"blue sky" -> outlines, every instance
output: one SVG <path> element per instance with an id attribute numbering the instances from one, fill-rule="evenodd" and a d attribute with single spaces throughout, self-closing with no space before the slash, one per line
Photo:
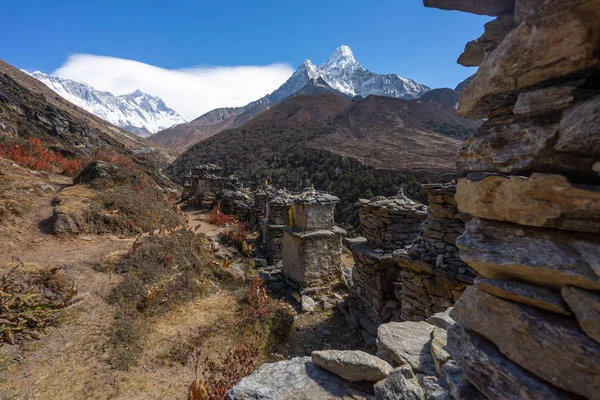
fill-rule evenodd
<path id="1" fill-rule="evenodd" d="M 483 26 L 490 18 L 463 13 L 424 8 L 421 0 L 331 1 L 221 1 L 166 0 L 43 1 L 28 1 L 9 1 L 2 5 L 3 13 L 2 31 L 12 37 L 0 43 L 0 58 L 20 68 L 51 73 L 63 65 L 71 54 L 89 54 L 129 59 L 167 69 L 178 69 L 197 66 L 258 66 L 279 63 L 290 64 L 294 69 L 305 57 L 320 65 L 340 44 L 348 44 L 365 68 L 378 73 L 396 73 L 433 87 L 452 87 L 475 71 L 455 64 L 467 41 L 477 38 L 483 32 Z"/>

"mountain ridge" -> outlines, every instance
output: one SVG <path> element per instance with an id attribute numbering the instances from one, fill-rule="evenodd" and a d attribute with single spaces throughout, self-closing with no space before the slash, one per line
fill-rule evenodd
<path id="1" fill-rule="evenodd" d="M 187 122 L 176 111 L 168 107 L 160 97 L 151 95 L 137 90 L 131 93 L 116 96 L 109 92 L 98 90 L 88 84 L 44 73 L 39 71 L 30 72 L 21 70 L 40 81 L 67 100 L 93 114 L 111 123 L 143 137 L 147 137 L 154 133 L 177 124 Z"/>
<path id="2" fill-rule="evenodd" d="M 344 45 L 337 48 L 334 52 L 321 66 L 317 67 L 309 60 L 304 60 L 288 80 L 275 91 L 261 98 L 242 107 L 220 108 L 210 111 L 189 122 L 172 127 L 156 133 L 149 138 L 152 142 L 168 147 L 183 150 L 194 144 L 224 130 L 236 128 L 273 106 L 280 103 L 319 78 L 342 97 L 368 96 L 372 94 L 409 99 L 417 98 L 431 89 L 412 80 L 393 74 L 377 74 L 367 70 L 355 59 L 351 49 Z"/>

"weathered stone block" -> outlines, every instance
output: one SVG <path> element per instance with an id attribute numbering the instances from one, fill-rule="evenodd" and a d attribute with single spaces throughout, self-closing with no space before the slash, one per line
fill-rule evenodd
<path id="1" fill-rule="evenodd" d="M 332 230 L 324 230 L 307 232 L 287 229 L 284 230 L 283 247 L 283 264 L 282 271 L 285 276 L 303 286 L 328 285 L 332 284 L 334 280 L 338 278 L 341 272 L 342 235 L 346 232 L 338 228 Z"/>
<path id="2" fill-rule="evenodd" d="M 573 86 L 561 86 L 559 87 L 550 87 L 527 92 L 519 93 L 517 101 L 513 109 L 514 114 L 520 115 L 537 116 L 553 113 L 567 108 L 571 106 L 581 94 L 579 89 Z"/>
<path id="3" fill-rule="evenodd" d="M 483 220 L 475 218 L 467 224 L 465 233 L 457 241 L 461 259 L 485 277 L 496 279 L 515 279 L 550 287 L 559 288 L 566 285 L 572 285 L 595 290 L 600 289 L 600 242 L 597 235 L 581 234 L 564 231 L 523 227 L 518 225 Z"/>
<path id="4" fill-rule="evenodd" d="M 475 280 L 475 285 L 480 289 L 495 296 L 545 310 L 565 315 L 572 315 L 570 310 L 558 291 L 547 288 L 518 281 L 490 279 L 479 276 Z"/>
<path id="5" fill-rule="evenodd" d="M 571 399 L 576 396 L 559 389 L 509 360 L 498 350 L 494 344 L 474 332 L 466 330 L 457 323 L 448 329 L 448 348 L 454 359 L 462 368 L 463 372 L 472 384 L 490 399 L 520 400 L 525 399 L 537 400 L 556 399 Z"/>
<path id="6" fill-rule="evenodd" d="M 515 2 L 514 0 L 424 0 L 424 4 L 426 7 L 430 7 L 448 10 L 455 10 L 484 15 L 497 16 L 509 13 L 513 11 Z"/>
<path id="7" fill-rule="evenodd" d="M 513 30 L 483 62 L 475 75 L 466 85 L 460 99 L 458 114 L 470 118 L 486 118 L 498 110 L 514 104 L 518 90 L 583 71 L 592 69 L 598 65 L 596 45 L 600 34 L 595 28 L 600 15 L 600 8 L 597 1 L 567 0 L 554 3 L 554 7 L 528 19 L 527 23 L 523 23 Z"/>
<path id="8" fill-rule="evenodd" d="M 591 292 L 571 286 L 562 287 L 562 295 L 567 303 L 574 313 L 580 326 L 586 334 L 600 344 L 600 294 Z"/>
<path id="9" fill-rule="evenodd" d="M 374 385 L 374 390 L 377 399 L 384 400 L 425 400 L 423 391 L 415 375 L 409 366 L 405 365 L 395 369 L 383 380 Z"/>
<path id="10" fill-rule="evenodd" d="M 511 176 L 473 173 L 458 181 L 456 198 L 459 210 L 481 218 L 511 222 L 529 226 L 548 227 L 594 233 L 600 233 L 600 186 L 593 186 L 575 185 L 569 182 L 566 177 L 554 174 L 534 174 L 529 177 Z"/>
<path id="11" fill-rule="evenodd" d="M 431 348 L 430 337 L 431 333 L 435 327 L 425 322 L 391 322 L 380 326 L 377 335 L 377 341 L 378 353 L 385 359 L 389 360 L 396 365 L 408 364 L 415 372 L 422 372 L 429 375 L 436 375 L 435 366 L 431 354 Z"/>
<path id="12" fill-rule="evenodd" d="M 344 351 L 334 350 L 326 350 L 322 351 L 313 351 L 311 356 L 313 363 L 339 376 L 348 381 L 353 382 L 365 381 L 376 382 L 386 378 L 386 377 L 393 369 L 391 365 L 377 357 L 362 351 L 354 350 L 356 351 L 348 350 Z"/>
<path id="13" fill-rule="evenodd" d="M 600 96 L 596 96 L 588 100 L 577 104 L 565 112 L 565 114 L 560 123 L 560 131 L 558 140 L 555 146 L 556 151 L 592 156 L 600 159 Z"/>
<path id="14" fill-rule="evenodd" d="M 573 318 L 565 317 L 543 311 L 527 306 L 498 298 L 475 287 L 470 287 L 463 294 L 452 310 L 451 316 L 466 329 L 472 330 L 493 342 L 504 355 L 514 362 L 543 379 L 563 389 L 590 398 L 595 398 L 600 391 L 600 345 L 583 333 Z M 455 351 L 451 351 L 454 356 L 458 356 Z"/>
<path id="15" fill-rule="evenodd" d="M 482 36 L 476 40 L 469 42 L 466 46 L 464 51 L 460 56 L 457 62 L 462 65 L 467 67 L 474 66 L 479 66 L 483 61 L 486 53 L 491 52 L 506 35 L 517 26 L 514 20 L 513 13 L 503 15 L 483 25 L 485 30 Z"/>

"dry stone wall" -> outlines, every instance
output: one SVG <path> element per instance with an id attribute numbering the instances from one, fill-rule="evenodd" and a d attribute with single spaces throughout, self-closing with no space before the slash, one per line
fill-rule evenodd
<path id="1" fill-rule="evenodd" d="M 425 206 L 414 202 L 406 197 L 402 192 L 397 196 L 389 198 L 381 196 L 375 197 L 369 200 L 361 199 L 358 214 L 363 235 L 369 243 L 379 248 L 390 250 L 398 249 L 410 244 L 416 238 L 422 234 L 421 225 L 427 217 Z"/>
<path id="2" fill-rule="evenodd" d="M 480 68 L 461 93 L 458 115 L 486 120 L 475 135 L 466 141 L 458 155 L 458 165 L 467 175 L 457 183 L 456 201 L 459 211 L 473 216 L 457 241 L 461 259 L 480 274 L 455 305 L 451 315 L 458 323 L 448 330 L 448 348 L 458 366 L 470 382 L 488 398 L 521 399 L 598 398 L 600 387 L 600 61 L 600 0 L 490 0 L 483 2 L 460 0 L 425 0 L 428 6 L 494 15 L 505 34 L 498 34 L 493 46 L 467 45 L 461 60 L 469 60 Z"/>

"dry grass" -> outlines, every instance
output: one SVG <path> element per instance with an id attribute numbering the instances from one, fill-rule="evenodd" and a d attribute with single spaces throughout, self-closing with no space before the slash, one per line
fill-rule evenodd
<path id="1" fill-rule="evenodd" d="M 25 265 L 21 260 L 14 258 L 13 263 L 0 279 L 0 346 L 4 341 L 12 345 L 33 339 L 39 339 L 49 325 L 56 323 L 56 315 L 69 304 L 76 292 L 74 285 L 58 268 L 35 273 L 23 271 Z"/>

